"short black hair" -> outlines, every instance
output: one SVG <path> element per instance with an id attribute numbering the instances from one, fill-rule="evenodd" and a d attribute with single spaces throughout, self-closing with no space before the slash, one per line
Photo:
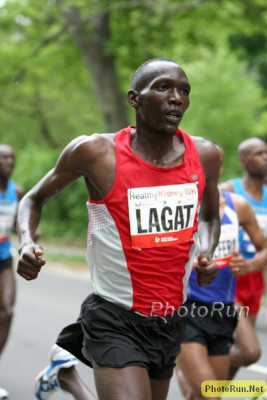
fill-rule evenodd
<path id="1" fill-rule="evenodd" d="M 133 90 L 139 90 L 140 88 L 141 77 L 142 77 L 144 71 L 148 65 L 153 63 L 156 62 L 162 62 L 162 61 L 176 64 L 178 66 L 180 65 L 175 61 L 171 59 L 163 57 L 159 57 L 157 58 L 153 58 L 148 60 L 139 66 L 134 73 L 132 79 L 131 85 Z"/>

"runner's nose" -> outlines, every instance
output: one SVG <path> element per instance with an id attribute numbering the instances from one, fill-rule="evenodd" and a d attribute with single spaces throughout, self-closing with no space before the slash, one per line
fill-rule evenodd
<path id="1" fill-rule="evenodd" d="M 178 89 L 177 88 L 173 88 L 170 92 L 170 99 L 171 101 L 179 104 L 180 103 L 182 103 L 182 98 L 180 93 Z"/>

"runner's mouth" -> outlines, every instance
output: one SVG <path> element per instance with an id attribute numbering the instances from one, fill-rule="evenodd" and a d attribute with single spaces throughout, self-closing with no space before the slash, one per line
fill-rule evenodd
<path id="1" fill-rule="evenodd" d="M 168 119 L 170 119 L 176 121 L 180 120 L 182 115 L 181 114 L 181 113 L 175 111 L 171 111 L 166 114 Z"/>

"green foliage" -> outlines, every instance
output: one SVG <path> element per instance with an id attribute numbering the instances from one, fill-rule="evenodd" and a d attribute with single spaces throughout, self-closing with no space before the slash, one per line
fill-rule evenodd
<path id="1" fill-rule="evenodd" d="M 81 238 L 85 238 L 88 224 L 88 214 L 86 204 L 88 197 L 83 181 L 80 179 L 75 182 L 63 192 L 49 202 L 44 209 L 43 216 L 44 217 L 41 222 L 41 231 L 44 237 L 64 236 L 66 239 L 74 237 Z M 54 221 L 51 225 L 50 221 Z"/>
<path id="2" fill-rule="evenodd" d="M 87 229 L 88 221 L 88 213 L 86 207 L 88 196 L 82 177 L 54 198 L 44 207 L 43 212 L 44 217 L 41 222 L 41 231 L 44 238 L 57 235 L 66 237 L 66 238 L 75 236 L 84 238 Z M 30 142 L 27 147 L 27 152 L 18 153 L 16 165 L 14 173 L 13 179 L 21 185 L 27 191 L 32 187 L 54 166 L 59 155 L 58 149 L 42 148 Z"/>
<path id="3" fill-rule="evenodd" d="M 111 38 L 106 44 L 105 51 L 114 57 L 121 87 L 124 92 L 128 90 L 133 70 L 148 58 L 162 56 L 175 59 L 184 67 L 192 85 L 191 104 L 181 127 L 194 135 L 200 135 L 220 143 L 225 150 L 225 170 L 223 179 L 240 174 L 241 170 L 236 155 L 237 144 L 246 137 L 266 134 L 267 114 L 266 100 L 263 96 L 266 88 L 266 0 L 198 0 L 157 0 L 153 1 L 85 0 L 0 0 L 0 57 L 1 61 L 0 80 L 1 99 L 0 128 L 1 142 L 11 143 L 16 150 L 18 161 L 14 176 L 15 180 L 29 190 L 55 163 L 60 152 L 69 141 L 79 135 L 103 131 L 105 124 L 101 115 L 101 106 L 93 93 L 93 83 L 88 65 L 71 35 L 73 27 L 66 24 L 65 12 L 71 7 L 76 7 L 84 22 L 88 35 L 93 34 L 96 19 L 103 12 L 110 13 Z M 53 235 L 84 236 L 87 226 L 87 212 L 85 204 L 88 196 L 81 178 L 48 203 L 44 210 L 41 228 L 43 235 Z M 130 121 L 134 124 L 134 114 L 129 106 Z"/>
<path id="4" fill-rule="evenodd" d="M 262 112 L 262 107 L 265 101 L 262 97 L 260 88 L 257 84 L 256 76 L 252 73 L 249 74 L 245 71 L 243 62 L 238 61 L 234 54 L 226 54 L 225 49 L 223 47 L 215 52 L 206 51 L 201 60 L 184 66 L 192 86 L 191 96 L 190 94 L 191 103 L 190 107 L 185 116 L 181 126 L 183 128 L 193 135 L 202 136 L 210 140 L 218 142 L 223 148 L 225 152 L 225 162 L 223 179 L 230 178 L 241 173 L 240 165 L 237 161 L 237 147 L 240 142 L 247 137 L 256 136 L 264 133 L 263 128 L 266 116 Z"/>
<path id="5" fill-rule="evenodd" d="M 27 144 L 26 151 L 20 151 L 19 147 L 15 146 L 16 158 L 16 166 L 14 170 L 14 174 L 13 179 L 19 183 L 27 191 L 41 179 L 54 165 L 59 154 L 57 149 L 52 149 L 47 146 L 40 146 L 30 141 Z"/>
<path id="6" fill-rule="evenodd" d="M 6 137 L 12 145 L 19 147 L 23 144 L 25 140 L 44 145 L 56 146 L 60 149 L 68 143 L 74 136 L 103 130 L 103 123 L 100 117 L 96 118 L 99 113 L 99 108 L 92 94 L 90 76 L 77 49 L 67 33 L 63 32 L 56 40 L 52 40 L 49 45 L 45 42 L 62 29 L 63 23 L 59 9 L 50 2 L 46 3 L 39 1 L 34 3 L 13 1 L 5 4 L 6 18 L 2 17 L 5 29 L 0 29 L 0 36 L 1 44 L 0 49 L 1 59 L 9 60 L 4 66 L 0 73 L 1 97 L 1 103 L 3 111 L 0 115 L 0 128 L 1 136 Z"/>

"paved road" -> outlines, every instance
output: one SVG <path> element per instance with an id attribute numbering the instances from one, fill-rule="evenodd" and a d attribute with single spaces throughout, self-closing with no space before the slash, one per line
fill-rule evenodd
<path id="1" fill-rule="evenodd" d="M 90 288 L 88 272 L 76 273 L 66 272 L 67 268 L 60 268 L 56 265 L 46 267 L 42 273 L 36 281 L 27 282 L 17 277 L 18 292 L 15 318 L 9 341 L 0 362 L 0 384 L 10 391 L 10 400 L 33 400 L 32 386 L 33 378 L 36 374 L 46 363 L 46 354 L 61 328 L 75 319 L 81 302 L 86 296 Z M 264 321 L 262 314 L 258 329 L 264 352 L 259 364 L 261 365 L 260 370 L 255 373 L 256 367 L 252 370 L 242 369 L 238 376 L 239 379 L 266 379 L 267 375 L 267 316 Z M 177 400 L 182 399 L 176 380 L 172 379 L 168 400 Z M 92 371 L 82 365 L 78 366 L 80 373 L 94 391 Z M 52 400 L 62 400 L 70 398 L 61 392 L 53 395 Z"/>

